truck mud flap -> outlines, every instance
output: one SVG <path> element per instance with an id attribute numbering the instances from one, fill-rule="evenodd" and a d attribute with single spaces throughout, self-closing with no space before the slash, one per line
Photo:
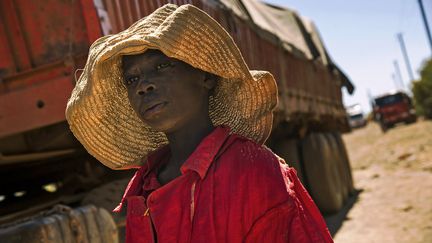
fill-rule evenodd
<path id="1" fill-rule="evenodd" d="M 53 209 L 38 214 L 38 215 L 0 226 L 0 242 L 17 243 L 73 243 L 77 242 L 82 243 L 118 243 L 117 228 L 111 216 L 107 210 L 90 205 L 74 209 L 61 205 L 56 205 Z"/>

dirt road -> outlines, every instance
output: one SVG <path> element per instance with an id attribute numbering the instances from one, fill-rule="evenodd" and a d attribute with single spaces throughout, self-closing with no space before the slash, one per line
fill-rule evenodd
<path id="1" fill-rule="evenodd" d="M 376 124 L 371 124 L 364 128 L 343 136 L 351 161 L 356 188 L 360 190 L 357 198 L 338 231 L 334 237 L 335 242 L 339 243 L 374 242 L 432 242 L 432 121 L 420 121 L 415 124 L 399 126 L 383 134 Z"/>

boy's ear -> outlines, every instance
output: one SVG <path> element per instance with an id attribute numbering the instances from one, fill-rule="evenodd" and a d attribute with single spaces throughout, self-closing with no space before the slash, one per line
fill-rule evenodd
<path id="1" fill-rule="evenodd" d="M 218 79 L 220 78 L 216 75 L 211 73 L 206 72 L 205 78 L 204 81 L 204 87 L 208 89 L 208 90 L 212 90 L 216 87 Z"/>

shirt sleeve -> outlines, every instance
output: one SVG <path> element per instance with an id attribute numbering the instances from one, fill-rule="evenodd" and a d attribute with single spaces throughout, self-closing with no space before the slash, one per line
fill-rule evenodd
<path id="1" fill-rule="evenodd" d="M 328 243 L 333 241 L 322 217 L 320 213 L 307 192 L 304 188 L 296 175 L 295 170 L 290 168 L 284 173 L 290 184 L 289 187 L 292 190 L 290 199 L 270 209 L 255 221 L 245 238 L 244 242 L 276 242 L 274 243 L 290 242 L 294 243 L 319 242 Z"/>

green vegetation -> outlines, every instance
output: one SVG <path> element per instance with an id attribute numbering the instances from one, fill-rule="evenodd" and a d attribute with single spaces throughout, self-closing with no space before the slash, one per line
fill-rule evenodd
<path id="1" fill-rule="evenodd" d="M 432 58 L 426 62 L 422 68 L 421 72 L 421 76 L 420 80 L 413 82 L 412 90 L 414 98 L 415 107 L 418 115 L 424 116 L 429 119 L 432 119 Z"/>

